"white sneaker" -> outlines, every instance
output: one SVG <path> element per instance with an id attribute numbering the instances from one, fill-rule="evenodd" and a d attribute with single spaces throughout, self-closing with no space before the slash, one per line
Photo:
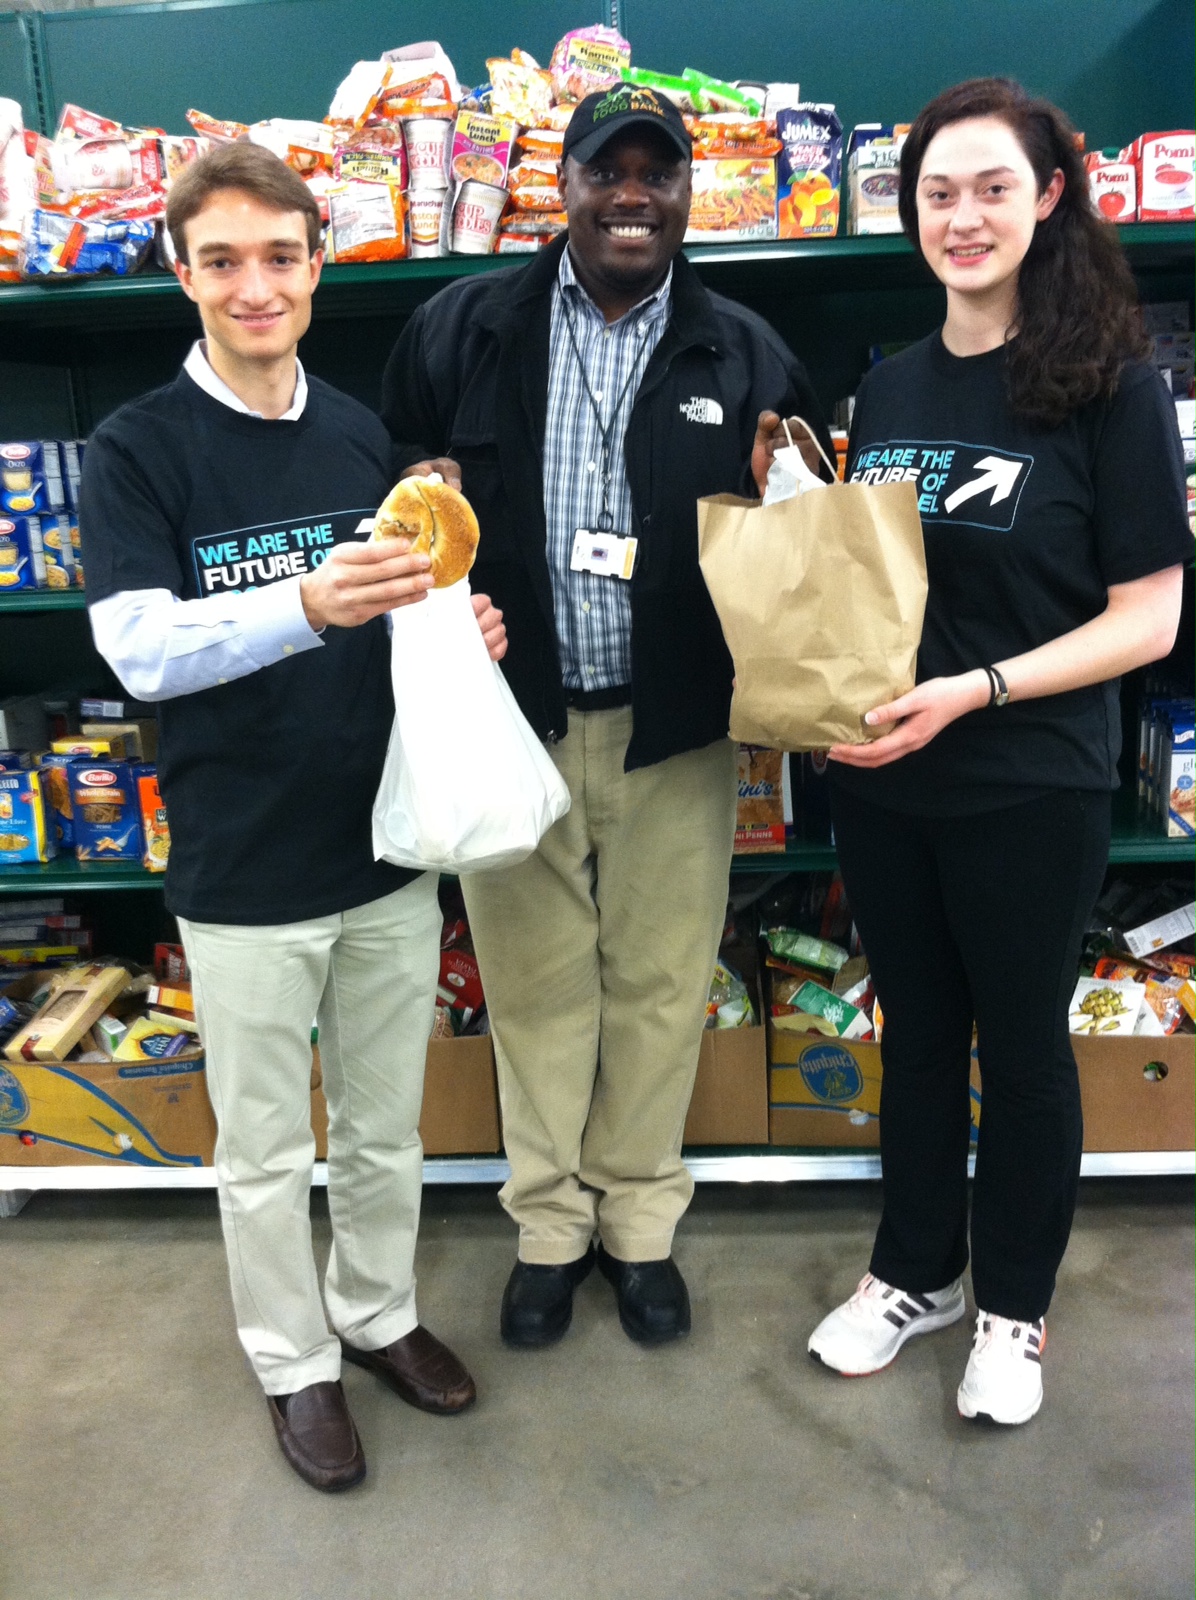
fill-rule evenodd
<path id="1" fill-rule="evenodd" d="M 1014 1425 L 1027 1422 L 1039 1411 L 1043 1396 L 1040 1354 L 1047 1340 L 1044 1319 L 1033 1322 L 1014 1321 L 979 1311 L 973 1347 L 957 1397 L 958 1411 L 963 1418 L 984 1418 L 995 1423 Z"/>
<path id="2" fill-rule="evenodd" d="M 890 1364 L 906 1340 L 915 1335 L 936 1331 L 961 1319 L 966 1312 L 961 1279 L 939 1291 L 923 1294 L 896 1289 L 869 1273 L 864 1276 L 852 1297 L 822 1320 L 808 1341 L 808 1351 L 813 1357 L 847 1377 L 873 1374 Z"/>

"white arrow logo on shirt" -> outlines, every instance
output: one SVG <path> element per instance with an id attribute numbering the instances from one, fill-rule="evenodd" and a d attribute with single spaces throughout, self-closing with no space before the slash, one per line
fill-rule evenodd
<path id="1" fill-rule="evenodd" d="M 990 507 L 1009 497 L 1022 469 L 1022 462 L 986 455 L 975 463 L 976 469 L 981 469 L 981 475 L 953 492 L 944 502 L 945 510 L 950 513 L 973 497 L 992 489 Z"/>

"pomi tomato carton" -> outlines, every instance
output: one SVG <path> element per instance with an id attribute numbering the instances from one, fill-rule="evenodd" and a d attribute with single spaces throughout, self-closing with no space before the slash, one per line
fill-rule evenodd
<path id="1" fill-rule="evenodd" d="M 1130 153 L 1112 148 L 1090 152 L 1084 157 L 1093 203 L 1103 218 L 1116 223 L 1136 222 L 1138 213 L 1138 170 Z"/>
<path id="2" fill-rule="evenodd" d="M 1142 134 L 1126 153 L 1132 156 L 1138 171 L 1139 206 L 1138 221 L 1165 221 L 1196 219 L 1194 175 L 1194 152 L 1196 133 L 1189 130 Z"/>

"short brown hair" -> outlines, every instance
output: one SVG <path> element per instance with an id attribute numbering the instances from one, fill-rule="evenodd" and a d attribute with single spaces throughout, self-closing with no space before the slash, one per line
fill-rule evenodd
<path id="1" fill-rule="evenodd" d="M 309 251 L 313 255 L 320 246 L 321 222 L 318 204 L 303 180 L 286 164 L 266 148 L 242 139 L 218 144 L 185 169 L 170 189 L 166 212 L 166 225 L 177 256 L 185 264 L 189 264 L 184 230 L 186 222 L 199 213 L 216 193 L 234 189 L 248 194 L 266 208 L 283 213 L 301 213 L 305 219 Z"/>

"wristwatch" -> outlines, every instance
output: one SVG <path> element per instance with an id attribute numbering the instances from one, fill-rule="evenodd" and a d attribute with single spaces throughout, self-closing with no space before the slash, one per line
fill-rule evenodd
<path id="1" fill-rule="evenodd" d="M 1009 702 L 1009 690 L 1007 684 L 999 670 L 994 666 L 988 665 L 984 669 L 990 679 L 990 692 L 989 705 L 1004 706 Z"/>

